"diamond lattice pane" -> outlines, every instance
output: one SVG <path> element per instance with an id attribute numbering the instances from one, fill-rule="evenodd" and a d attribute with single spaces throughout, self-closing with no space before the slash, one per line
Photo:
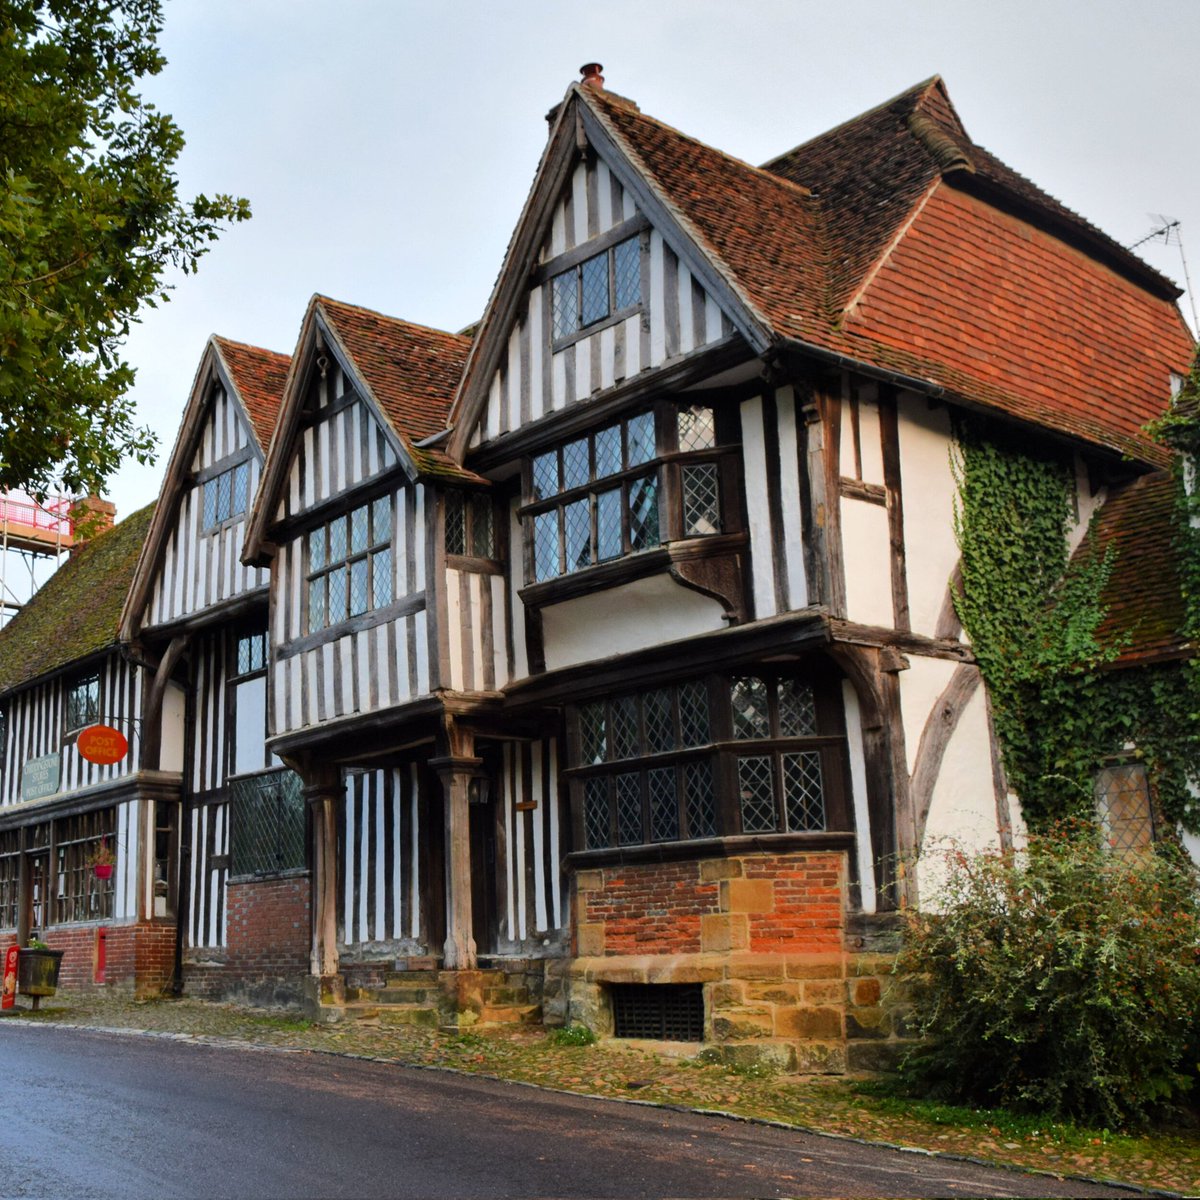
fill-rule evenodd
<path id="1" fill-rule="evenodd" d="M 787 817 L 788 829 L 794 832 L 811 832 L 824 830 L 826 822 L 823 793 L 821 758 L 818 751 L 783 754 L 782 758 L 785 807 Z"/>
<path id="2" fill-rule="evenodd" d="M 587 780 L 584 785 L 584 812 L 585 842 L 588 849 L 608 847 L 611 839 L 609 813 L 608 782 L 606 778 L 600 777 Z"/>
<path id="3" fill-rule="evenodd" d="M 372 507 L 372 543 L 377 545 L 391 541 L 391 496 L 385 496 L 374 500 Z"/>
<path id="4" fill-rule="evenodd" d="M 1147 779 L 1144 767 L 1138 763 L 1127 763 L 1103 769 L 1099 772 L 1096 782 L 1097 809 L 1100 826 L 1109 845 L 1114 852 L 1123 856 L 1134 857 L 1149 849 L 1155 839 Z"/>
<path id="5" fill-rule="evenodd" d="M 330 625 L 335 625 L 345 620 L 347 615 L 347 570 L 346 566 L 340 566 L 329 573 L 328 612 L 328 620 Z"/>
<path id="6" fill-rule="evenodd" d="M 488 496 L 472 496 L 471 501 L 471 540 L 470 551 L 474 556 L 491 559 L 495 556 L 492 501 Z"/>
<path id="7" fill-rule="evenodd" d="M 217 511 L 218 489 L 217 481 L 210 479 L 204 484 L 203 495 L 203 522 L 205 527 L 211 527 L 217 523 Z"/>
<path id="8" fill-rule="evenodd" d="M 596 462 L 595 473 L 597 480 L 622 471 L 621 426 L 615 425 L 601 430 L 594 435 L 595 455 Z"/>
<path id="9" fill-rule="evenodd" d="M 607 561 L 621 556 L 622 552 L 621 506 L 622 500 L 620 488 L 596 494 L 597 545 L 597 561 Z"/>
<path id="10" fill-rule="evenodd" d="M 738 758 L 738 769 L 740 800 L 743 833 L 760 833 L 775 831 L 777 822 L 771 759 L 767 756 L 755 756 Z"/>
<path id="11" fill-rule="evenodd" d="M 322 629 L 326 626 L 326 611 L 325 596 L 326 578 L 322 576 L 311 581 L 309 585 L 309 631 L 313 632 Z"/>
<path id="12" fill-rule="evenodd" d="M 711 740 L 708 695 L 706 685 L 693 681 L 680 686 L 679 691 L 680 725 L 683 746 L 707 745 Z"/>
<path id="13" fill-rule="evenodd" d="M 602 763 L 607 756 L 607 745 L 604 704 L 600 703 L 593 703 L 580 707 L 579 714 L 582 764 L 586 765 Z"/>
<path id="14" fill-rule="evenodd" d="M 532 487 L 534 500 L 543 499 L 557 494 L 560 490 L 558 456 L 556 450 L 536 457 L 532 461 Z"/>
<path id="15" fill-rule="evenodd" d="M 731 700 L 734 736 L 739 739 L 765 738 L 770 736 L 770 725 L 766 683 L 762 680 L 752 676 L 733 680 L 731 688 Z"/>
<path id="16" fill-rule="evenodd" d="M 653 413 L 644 413 L 630 419 L 626 424 L 627 436 L 627 467 L 634 467 L 650 461 L 655 457 L 656 450 L 654 420 Z"/>
<path id="17" fill-rule="evenodd" d="M 553 336 L 557 339 L 574 333 L 579 327 L 577 270 L 573 269 L 554 277 L 552 281 L 552 306 Z"/>
<path id="18" fill-rule="evenodd" d="M 243 638 L 238 640 L 237 649 L 237 675 L 244 675 L 249 673 L 251 669 L 251 659 L 252 655 L 251 638 Z"/>
<path id="19" fill-rule="evenodd" d="M 329 524 L 329 562 L 338 562 L 344 560 L 347 556 L 348 551 L 347 528 L 346 518 L 339 518 Z"/>
<path id="20" fill-rule="evenodd" d="M 350 564 L 349 587 L 349 615 L 354 616 L 359 615 L 369 609 L 368 564 L 365 557 L 354 561 Z"/>
<path id="21" fill-rule="evenodd" d="M 607 317 L 609 313 L 609 288 L 608 257 L 606 253 L 587 260 L 580 267 L 582 304 L 581 326 L 585 327 Z"/>
<path id="22" fill-rule="evenodd" d="M 308 539 L 309 571 L 321 570 L 326 564 L 326 532 L 323 527 L 310 532 Z"/>
<path id="23" fill-rule="evenodd" d="M 242 463 L 233 472 L 233 490 L 231 514 L 237 514 L 244 513 L 248 507 L 249 493 L 249 463 Z"/>
<path id="24" fill-rule="evenodd" d="M 653 475 L 629 482 L 629 538 L 631 551 L 639 551 L 660 545 L 658 510 L 658 477 Z"/>
<path id="25" fill-rule="evenodd" d="M 610 720 L 609 725 L 612 742 L 612 756 L 616 759 L 625 759 L 633 757 L 639 752 L 636 702 L 633 696 L 615 697 L 610 703 Z"/>
<path id="26" fill-rule="evenodd" d="M 534 516 L 534 538 L 535 580 L 542 581 L 556 577 L 560 572 L 558 528 L 558 510 L 554 510 Z"/>
<path id="27" fill-rule="evenodd" d="M 217 479 L 218 488 L 217 511 L 217 520 L 222 521 L 229 517 L 231 511 L 232 497 L 232 473 L 226 470 Z"/>
<path id="28" fill-rule="evenodd" d="M 640 843 L 643 839 L 641 787 L 641 774 L 636 772 L 617 775 L 614 779 L 616 800 L 618 842 L 623 845 Z"/>
<path id="29" fill-rule="evenodd" d="M 373 607 L 377 609 L 391 604 L 393 599 L 392 550 L 388 548 L 375 552 L 371 557 L 371 568 L 373 599 Z"/>
<path id="30" fill-rule="evenodd" d="M 670 690 L 663 689 L 647 693 L 643 697 L 643 715 L 646 749 L 650 753 L 661 753 L 675 749 L 674 724 L 672 710 L 672 696 Z"/>
<path id="31" fill-rule="evenodd" d="M 705 405 L 679 409 L 677 421 L 679 447 L 680 451 L 692 451 L 710 449 L 716 446 L 715 420 L 713 410 Z"/>
<path id="32" fill-rule="evenodd" d="M 812 689 L 808 684 L 796 680 L 784 679 L 779 682 L 778 697 L 780 736 L 787 737 L 817 735 L 816 709 Z"/>
<path id="33" fill-rule="evenodd" d="M 679 819 L 676 772 L 673 767 L 651 769 L 647 774 L 647 780 L 650 814 L 650 841 L 668 841 L 677 840 L 679 836 Z"/>
<path id="34" fill-rule="evenodd" d="M 711 761 L 707 760 L 688 763 L 684 769 L 685 807 L 689 839 L 716 836 L 716 808 Z"/>
<path id="35" fill-rule="evenodd" d="M 350 515 L 350 545 L 351 553 L 360 553 L 367 548 L 369 541 L 369 532 L 370 516 L 369 507 L 364 505 L 352 511 Z"/>
<path id="36" fill-rule="evenodd" d="M 684 525 L 685 536 L 704 536 L 721 532 L 720 499 L 718 472 L 717 464 L 702 464 L 684 467 L 682 473 Z"/>
<path id="37" fill-rule="evenodd" d="M 567 490 L 586 485 L 590 477 L 589 448 L 589 439 L 583 438 L 567 444 L 563 447 L 562 456 L 563 489 Z"/>
<path id="38" fill-rule="evenodd" d="M 568 572 L 584 568 L 592 564 L 592 549 L 590 500 L 585 498 L 567 505 L 563 508 L 564 518 L 565 546 Z"/>
<path id="39" fill-rule="evenodd" d="M 450 491 L 446 493 L 445 508 L 445 547 L 448 554 L 462 555 L 466 554 L 466 526 L 463 495 L 459 492 Z"/>
<path id="40" fill-rule="evenodd" d="M 639 304 L 641 297 L 640 272 L 640 253 L 639 238 L 633 237 L 613 247 L 614 300 L 617 311 Z"/>

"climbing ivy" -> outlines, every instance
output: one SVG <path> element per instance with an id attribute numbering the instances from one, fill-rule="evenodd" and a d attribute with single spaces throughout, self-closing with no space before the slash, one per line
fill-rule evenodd
<path id="1" fill-rule="evenodd" d="M 976 420 L 963 420 L 956 429 L 955 475 L 958 488 L 955 529 L 961 553 L 962 584 L 954 599 L 991 696 L 995 725 L 1010 786 L 1021 798 L 1024 816 L 1032 828 L 1045 828 L 1064 817 L 1092 816 L 1094 776 L 1104 763 L 1130 746 L 1144 763 L 1162 815 L 1170 821 L 1200 832 L 1200 797 L 1196 788 L 1200 749 L 1200 665 L 1194 661 L 1133 669 L 1106 669 L 1122 648 L 1096 636 L 1106 612 L 1101 598 L 1114 566 L 1113 549 L 1100 550 L 1091 532 L 1082 553 L 1069 555 L 1068 533 L 1073 517 L 1073 479 L 1064 461 L 1035 452 Z M 1186 631 L 1194 639 L 1200 632 L 1200 536 L 1187 518 L 1197 511 L 1195 497 L 1188 497 L 1179 479 L 1178 535 L 1181 567 L 1188 610 Z M 1177 438 L 1198 435 L 1196 422 L 1173 430 Z"/>

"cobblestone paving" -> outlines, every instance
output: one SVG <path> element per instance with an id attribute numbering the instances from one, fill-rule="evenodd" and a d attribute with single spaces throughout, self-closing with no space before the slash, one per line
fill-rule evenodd
<path id="1" fill-rule="evenodd" d="M 776 1076 L 673 1057 L 615 1041 L 586 1046 L 558 1045 L 541 1030 L 515 1029 L 446 1033 L 410 1026 L 384 1026 L 363 1020 L 320 1026 L 291 1013 L 189 1000 L 134 1002 L 114 998 L 58 995 L 36 1015 L 19 1006 L 11 1017 L 95 1028 L 147 1031 L 298 1051 L 348 1054 L 424 1068 L 451 1069 L 576 1093 L 712 1111 L 782 1123 L 816 1131 L 1062 1174 L 1114 1181 L 1185 1195 L 1200 1193 L 1200 1133 L 1195 1128 L 1139 1137 L 1050 1125 L 1034 1130 L 1028 1122 L 989 1124 L 990 1117 L 909 1104 L 861 1092 L 853 1081 L 823 1077 Z"/>

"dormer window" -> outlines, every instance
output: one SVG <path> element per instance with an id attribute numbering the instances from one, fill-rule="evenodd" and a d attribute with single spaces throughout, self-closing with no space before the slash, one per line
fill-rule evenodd
<path id="1" fill-rule="evenodd" d="M 79 681 L 71 687 L 67 694 L 66 709 L 66 734 L 72 734 L 98 722 L 100 718 L 100 675 L 92 675 Z"/>
<path id="2" fill-rule="evenodd" d="M 621 241 L 553 276 L 551 280 L 552 304 L 552 334 L 555 341 L 567 338 L 611 318 L 616 319 L 633 311 L 641 302 L 641 257 L 639 236 L 635 236 Z"/>
<path id="3" fill-rule="evenodd" d="M 205 529 L 215 529 L 227 521 L 246 512 L 249 502 L 250 465 L 248 461 L 244 461 L 204 481 L 203 488 L 203 524 Z"/>

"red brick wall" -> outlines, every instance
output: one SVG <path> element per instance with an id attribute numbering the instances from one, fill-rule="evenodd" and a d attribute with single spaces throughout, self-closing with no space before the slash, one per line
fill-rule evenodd
<path id="1" fill-rule="evenodd" d="M 756 953 L 815 953 L 836 952 L 842 949 L 843 908 L 840 853 L 800 854 L 748 856 L 743 860 L 745 878 L 772 880 L 774 905 L 771 911 L 749 913 L 749 949 Z"/>
<path id="2" fill-rule="evenodd" d="M 175 926 L 169 922 L 113 924 L 54 927 L 40 934 L 51 949 L 64 951 L 58 985 L 65 990 L 90 990 L 100 986 L 96 980 L 100 934 L 103 929 L 106 946 L 106 964 L 104 985 L 132 991 L 139 997 L 155 996 L 170 982 L 174 966 Z M 15 934 L 0 935 L 0 951 L 15 943 Z"/>
<path id="3" fill-rule="evenodd" d="M 719 883 L 701 881 L 699 862 L 628 865 L 604 870 L 603 887 L 583 894 L 587 922 L 605 924 L 605 954 L 671 954 L 699 952 L 701 948 L 701 916 L 718 912 Z"/>

